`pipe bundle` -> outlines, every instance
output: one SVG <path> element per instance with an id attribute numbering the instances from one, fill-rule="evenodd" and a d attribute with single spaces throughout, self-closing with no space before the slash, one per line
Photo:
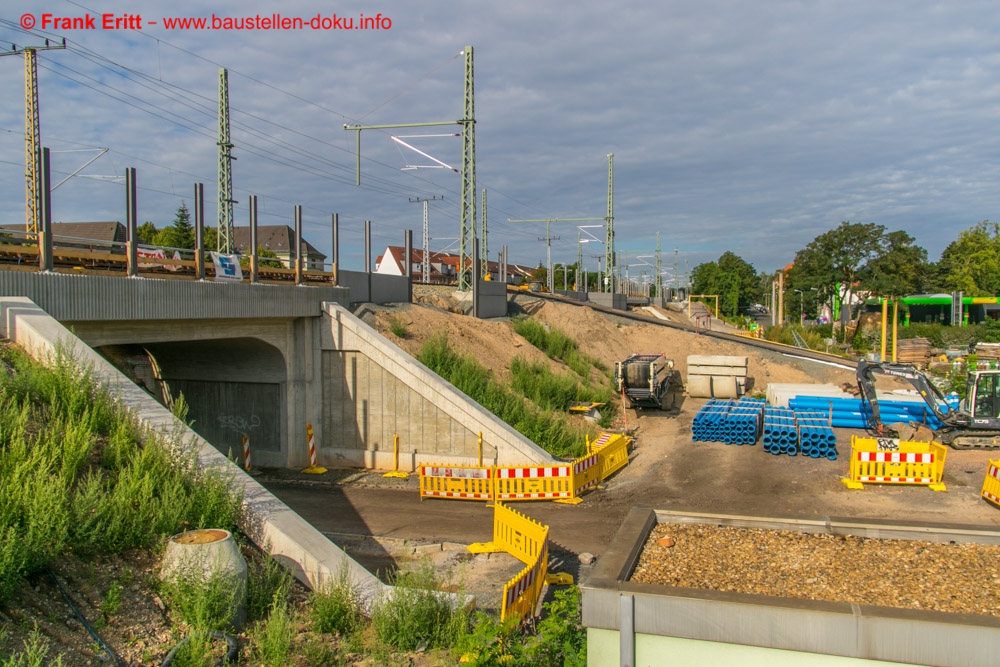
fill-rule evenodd
<path id="1" fill-rule="evenodd" d="M 701 409 L 692 422 L 692 437 L 694 441 L 723 442 L 727 444 L 744 445 L 752 445 L 756 443 L 760 433 L 765 404 L 763 400 L 743 397 L 738 401 L 712 399 Z"/>
<path id="2" fill-rule="evenodd" d="M 825 457 L 830 460 L 837 460 L 837 438 L 828 423 L 828 416 L 820 412 L 795 412 L 795 418 L 797 423 L 801 454 L 815 458 Z"/>
<path id="3" fill-rule="evenodd" d="M 799 437 L 795 419 L 795 414 L 791 409 L 769 407 L 764 410 L 764 419 L 762 443 L 764 451 L 774 454 L 787 454 L 792 456 L 797 455 L 799 446 Z"/>
<path id="4" fill-rule="evenodd" d="M 831 415 L 831 425 L 836 427 L 864 429 L 869 427 L 871 415 L 870 407 L 859 398 L 843 398 L 823 396 L 804 396 L 800 395 L 789 400 L 789 407 L 797 412 L 820 412 Z M 880 400 L 879 405 L 882 423 L 888 424 L 899 422 L 917 422 L 936 430 L 943 426 L 923 401 L 897 400 Z M 957 407 L 958 399 L 948 400 L 951 407 Z"/>

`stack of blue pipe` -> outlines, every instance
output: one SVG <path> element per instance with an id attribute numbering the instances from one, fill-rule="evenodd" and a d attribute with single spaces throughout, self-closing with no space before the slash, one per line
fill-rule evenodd
<path id="1" fill-rule="evenodd" d="M 734 402 L 733 400 L 725 400 L 711 399 L 697 414 L 692 423 L 692 437 L 694 441 L 703 441 L 712 442 L 721 441 L 722 435 L 724 429 L 723 425 L 728 415 L 730 408 Z"/>
<path id="2" fill-rule="evenodd" d="M 723 442 L 727 444 L 752 445 L 756 443 L 760 433 L 765 405 L 765 401 L 758 399 L 743 398 L 738 401 L 712 399 L 701 409 L 692 422 L 692 437 L 693 441 Z"/>
<path id="3" fill-rule="evenodd" d="M 798 396 L 789 400 L 789 407 L 796 412 L 821 412 L 829 415 L 832 409 L 832 426 L 837 427 L 864 429 L 868 427 L 871 413 L 868 405 L 863 405 L 860 398 L 851 398 Z M 881 421 L 887 424 L 897 422 L 915 422 L 923 424 L 933 429 L 941 428 L 942 424 L 923 402 L 879 400 Z M 958 404 L 958 397 L 948 397 L 949 405 L 954 409 Z"/>
<path id="4" fill-rule="evenodd" d="M 764 421 L 762 435 L 762 444 L 765 451 L 774 454 L 786 454 L 794 456 L 798 453 L 799 437 L 795 419 L 795 414 L 791 409 L 767 407 L 764 412 Z"/>
<path id="5" fill-rule="evenodd" d="M 825 457 L 830 460 L 837 460 L 837 438 L 828 423 L 828 415 L 820 412 L 796 412 L 795 415 L 798 431 L 801 454 L 815 458 Z"/>

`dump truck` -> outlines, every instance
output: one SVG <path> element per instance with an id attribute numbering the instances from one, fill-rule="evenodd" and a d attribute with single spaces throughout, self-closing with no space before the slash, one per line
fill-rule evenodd
<path id="1" fill-rule="evenodd" d="M 680 373 L 674 370 L 674 361 L 661 354 L 634 354 L 624 360 L 616 363 L 615 370 L 615 381 L 617 390 L 623 397 L 629 408 L 657 408 L 663 410 L 669 410 L 675 407 L 676 397 L 681 388 Z"/>

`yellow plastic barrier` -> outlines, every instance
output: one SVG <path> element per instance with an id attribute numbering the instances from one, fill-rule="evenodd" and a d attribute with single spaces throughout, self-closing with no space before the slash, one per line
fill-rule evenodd
<path id="1" fill-rule="evenodd" d="M 567 464 L 551 466 L 507 467 L 496 467 L 495 486 L 495 500 L 539 500 L 568 499 L 573 497 L 572 466 Z"/>
<path id="2" fill-rule="evenodd" d="M 420 498 L 435 497 L 457 499 L 480 500 L 492 500 L 493 496 L 492 482 L 492 469 L 488 467 L 460 466 L 443 466 L 425 465 L 419 467 L 420 485 Z"/>
<path id="3" fill-rule="evenodd" d="M 941 483 L 947 450 L 945 446 L 932 442 L 916 442 L 887 438 L 862 438 L 852 435 L 849 477 L 841 480 L 850 489 L 862 489 L 864 482 L 921 485 L 925 485 L 936 491 L 946 491 L 946 486 Z"/>
<path id="4" fill-rule="evenodd" d="M 631 437 L 621 434 L 604 433 L 591 444 L 588 451 L 598 455 L 598 466 L 600 470 L 600 478 L 602 482 L 628 463 L 628 446 L 632 441 Z"/>
<path id="5" fill-rule="evenodd" d="M 494 511 L 493 542 L 472 544 L 468 548 L 471 553 L 484 553 L 507 552 L 527 566 L 504 586 L 501 614 L 502 621 L 510 614 L 517 614 L 521 619 L 534 616 L 546 580 L 548 561 L 548 527 L 497 501 Z"/>
<path id="6" fill-rule="evenodd" d="M 983 485 L 981 493 L 982 497 L 996 506 L 1000 507 L 1000 460 L 990 460 L 989 465 Z"/>
<path id="7" fill-rule="evenodd" d="M 540 466 L 516 466 L 498 467 L 425 465 L 419 467 L 421 499 L 427 497 L 496 501 L 548 500 L 570 504 L 582 503 L 581 495 L 595 487 L 602 481 L 628 463 L 628 447 L 633 438 L 619 434 L 604 433 L 588 447 L 588 454 L 568 463 Z"/>

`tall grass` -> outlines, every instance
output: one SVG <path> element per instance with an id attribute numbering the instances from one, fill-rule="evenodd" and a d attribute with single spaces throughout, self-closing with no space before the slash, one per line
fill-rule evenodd
<path id="1" fill-rule="evenodd" d="M 558 456 L 576 457 L 583 454 L 585 447 L 585 432 L 570 425 L 565 418 L 550 411 L 545 411 L 526 405 L 523 399 L 500 384 L 489 370 L 470 357 L 460 355 L 450 347 L 444 334 L 426 340 L 418 359 L 423 363 L 509 425 L 547 451 Z"/>
<path id="2" fill-rule="evenodd" d="M 612 396 L 610 387 L 593 388 L 582 384 L 573 376 L 556 374 L 544 363 L 527 361 L 518 357 L 512 360 L 510 368 L 513 378 L 512 388 L 545 410 L 564 411 L 575 402 L 608 402 Z"/>
<path id="3" fill-rule="evenodd" d="M 193 448 L 142 433 L 136 421 L 84 370 L 79 369 L 65 354 L 57 354 L 47 367 L 32 361 L 20 349 L 10 346 L 0 350 L 0 361 L 8 372 L 0 372 L 0 521 L 0 602 L 9 596 L 26 577 L 42 569 L 59 554 L 71 552 L 84 556 L 152 545 L 165 535 L 200 527 L 235 528 L 242 500 L 222 471 L 198 471 Z"/>
<path id="4" fill-rule="evenodd" d="M 575 340 L 560 330 L 553 328 L 547 328 L 541 323 L 531 318 L 519 317 L 512 320 L 513 329 L 534 346 L 544 352 L 551 358 L 562 361 L 578 375 L 585 380 L 589 379 L 591 367 L 603 372 L 607 370 L 603 364 L 581 353 Z"/>

